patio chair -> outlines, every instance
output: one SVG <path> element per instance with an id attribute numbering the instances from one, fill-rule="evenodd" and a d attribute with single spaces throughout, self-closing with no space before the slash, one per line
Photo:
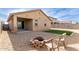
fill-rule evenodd
<path id="1" fill-rule="evenodd" d="M 44 45 L 48 50 L 49 51 L 55 50 L 53 48 L 53 38 L 49 38 L 49 39 L 44 40 Z"/>
<path id="2" fill-rule="evenodd" d="M 66 45 L 64 36 L 62 34 L 61 37 L 60 35 L 58 39 L 54 39 L 50 38 L 49 40 L 45 41 L 45 44 L 49 51 L 51 51 L 54 50 L 52 51 L 58 50 L 59 52 L 60 46 L 64 46 L 64 49 L 66 49 Z"/>
<path id="3" fill-rule="evenodd" d="M 64 36 L 60 36 L 56 41 L 56 38 L 53 42 L 53 44 L 57 45 L 55 46 L 57 47 L 53 49 L 57 49 L 59 52 L 60 47 L 63 46 L 64 46 L 64 49 L 66 49 L 66 45 Z M 54 45 L 53 46 L 54 48 Z"/>
<path id="4" fill-rule="evenodd" d="M 66 46 L 65 39 L 62 35 L 59 39 L 58 43 L 58 47 L 60 47 L 62 44 L 64 47 L 65 50 L 66 48 Z M 58 49 L 59 51 L 59 48 Z"/>
<path id="5" fill-rule="evenodd" d="M 59 46 L 55 44 L 54 39 L 50 39 L 50 40 L 45 41 L 45 44 L 48 50 L 50 51 L 54 50 L 53 51 L 55 51 L 55 49 Z"/>

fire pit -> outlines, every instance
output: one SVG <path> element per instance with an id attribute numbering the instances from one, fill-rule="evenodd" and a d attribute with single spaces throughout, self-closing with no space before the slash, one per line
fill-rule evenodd
<path id="1" fill-rule="evenodd" d="M 38 37 L 34 38 L 34 39 L 30 41 L 32 46 L 35 48 L 44 48 L 45 46 L 45 40 L 44 42 L 45 39 L 41 37 Z"/>

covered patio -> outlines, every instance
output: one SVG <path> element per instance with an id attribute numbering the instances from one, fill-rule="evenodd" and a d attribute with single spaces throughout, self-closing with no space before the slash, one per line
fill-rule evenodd
<path id="1" fill-rule="evenodd" d="M 27 18 L 17 17 L 17 29 L 20 30 L 27 30 L 31 31 L 33 26 L 32 25 L 32 19 Z"/>

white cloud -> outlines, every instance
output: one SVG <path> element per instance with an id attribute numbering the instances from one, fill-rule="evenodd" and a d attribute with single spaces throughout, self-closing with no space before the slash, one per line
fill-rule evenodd
<path id="1" fill-rule="evenodd" d="M 26 9 L 14 9 L 16 10 L 12 10 L 7 13 L 12 13 L 19 12 L 26 11 Z"/>
<path id="2" fill-rule="evenodd" d="M 10 13 L 20 12 L 24 11 L 33 10 L 35 8 L 15 8 L 8 10 L 5 12 L 1 14 L 4 14 L 6 18 L 2 17 L 2 20 L 6 21 Z M 6 9 L 5 8 L 5 10 L 6 10 Z M 3 11 L 2 10 L 2 12 L 3 12 Z"/>
<path id="3" fill-rule="evenodd" d="M 55 13 L 56 12 L 52 10 L 52 12 L 49 10 L 51 9 L 47 10 L 43 10 L 46 14 L 50 15 Z"/>
<path id="4" fill-rule="evenodd" d="M 73 16 L 72 18 L 73 14 L 75 18 L 75 15 L 79 14 L 79 9 L 75 8 L 77 9 L 71 8 L 73 9 L 64 10 L 60 9 L 62 10 L 56 13 L 56 10 L 50 9 L 42 9 L 48 16 L 52 16 L 56 18 L 66 19 L 70 19 L 71 18 L 72 20 Z M 15 8 L 13 9 L 12 9 L 6 12 L 5 15 L 8 17 L 9 14 L 12 13 L 25 11 L 32 10 L 34 10 L 34 8 Z M 66 16 L 69 15 L 71 16 Z M 36 7 L 35 9 L 37 9 Z M 63 16 L 65 17 L 62 17 Z M 77 16 L 77 18 L 78 18 L 78 17 Z"/>
<path id="5" fill-rule="evenodd" d="M 74 15 L 79 14 L 79 9 L 75 8 L 77 9 L 72 9 L 69 11 L 69 15 Z"/>
<path id="6" fill-rule="evenodd" d="M 25 9 L 16 9 L 14 10 L 15 9 L 11 10 L 8 12 L 7 13 L 8 16 L 10 13 L 21 12 L 27 10 Z"/>
<path id="7" fill-rule="evenodd" d="M 67 15 L 75 15 L 79 14 L 79 9 L 76 8 L 76 9 L 64 10 L 61 11 L 56 14 L 58 17 L 59 17 Z"/>
<path id="8" fill-rule="evenodd" d="M 63 10 L 55 14 L 55 16 L 60 17 L 70 14 L 68 13 L 70 12 Z"/>
<path id="9" fill-rule="evenodd" d="M 9 12 L 6 13 L 9 15 L 11 13 L 21 12 L 30 10 L 34 10 L 31 8 L 17 8 L 19 9 L 14 9 L 9 11 Z"/>

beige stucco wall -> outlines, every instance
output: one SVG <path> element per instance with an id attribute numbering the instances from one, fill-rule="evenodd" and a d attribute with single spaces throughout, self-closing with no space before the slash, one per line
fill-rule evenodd
<path id="1" fill-rule="evenodd" d="M 9 21 L 8 21 L 10 29 L 12 30 L 13 28 L 13 18 L 11 17 Z"/>
<path id="2" fill-rule="evenodd" d="M 36 19 L 34 19 L 33 22 L 33 30 L 36 31 L 41 31 L 49 29 L 51 26 L 51 22 L 42 12 L 38 12 L 36 17 L 38 18 Z M 35 24 L 36 23 L 39 25 L 35 26 Z M 46 26 L 43 25 L 46 24 Z M 35 21 L 36 20 L 38 21 Z"/>
<path id="3" fill-rule="evenodd" d="M 17 17 L 18 16 L 14 15 L 12 17 L 11 16 L 9 21 L 8 21 L 10 29 L 12 30 L 10 31 L 16 32 L 18 30 L 17 27 Z"/>
<path id="4" fill-rule="evenodd" d="M 73 24 L 64 23 L 60 24 L 52 24 L 52 28 L 60 28 L 71 29 L 79 29 L 79 24 Z"/>
<path id="5" fill-rule="evenodd" d="M 33 27 L 32 30 L 35 31 L 40 31 L 48 29 L 51 27 L 51 21 L 40 11 L 36 11 L 34 12 L 28 12 L 30 13 L 26 12 L 28 13 L 15 14 L 14 15 L 13 19 L 16 19 L 12 22 L 14 22 L 14 27 L 17 28 L 17 17 L 28 18 L 33 20 L 33 22 L 28 23 L 32 25 L 27 26 L 29 27 L 29 26 Z M 37 28 L 35 25 L 36 21 L 34 20 L 39 20 L 37 21 L 38 25 Z M 46 24 L 46 26 L 43 25 Z M 16 29 L 15 28 L 15 30 L 16 30 Z"/>

